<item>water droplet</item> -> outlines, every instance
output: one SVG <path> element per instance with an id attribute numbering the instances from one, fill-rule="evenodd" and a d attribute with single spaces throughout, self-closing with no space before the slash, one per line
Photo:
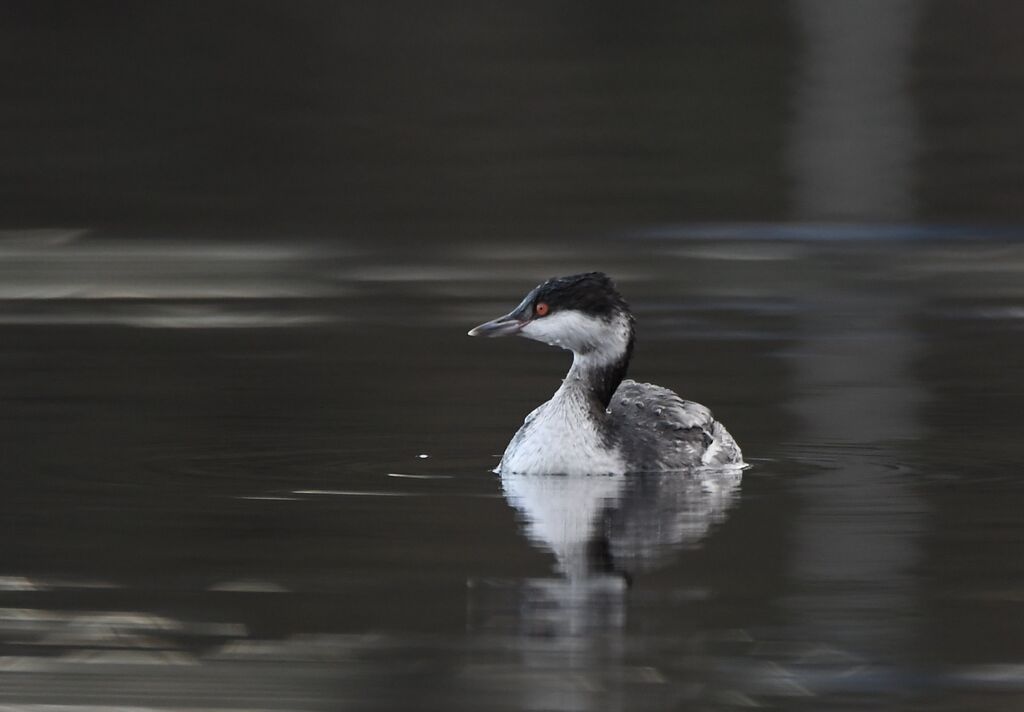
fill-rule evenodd
<path id="1" fill-rule="evenodd" d="M 637 401 L 635 404 L 638 409 L 644 409 L 645 407 L 645 403 L 641 401 Z"/>
<path id="2" fill-rule="evenodd" d="M 430 456 L 427 454 L 420 454 L 416 456 L 419 459 L 426 459 Z"/>
<path id="3" fill-rule="evenodd" d="M 659 407 L 654 410 L 654 414 L 657 416 L 659 416 L 663 413 L 663 409 Z"/>

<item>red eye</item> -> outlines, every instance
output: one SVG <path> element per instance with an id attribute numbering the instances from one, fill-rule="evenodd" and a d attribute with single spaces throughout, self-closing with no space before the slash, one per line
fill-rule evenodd
<path id="1" fill-rule="evenodd" d="M 540 302 L 535 305 L 534 310 L 537 316 L 541 316 L 542 317 L 548 314 L 550 309 L 548 304 L 544 302 Z"/>

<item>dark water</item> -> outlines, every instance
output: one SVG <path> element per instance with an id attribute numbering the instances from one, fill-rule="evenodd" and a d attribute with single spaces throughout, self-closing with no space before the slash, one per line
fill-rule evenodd
<path id="1" fill-rule="evenodd" d="M 0 706 L 5 710 L 736 710 L 1006 711 L 1024 709 L 1024 261 L 1024 62 L 1021 3 L 894 0 L 668 3 L 67 2 L 4 2 L 0 17 L 0 515 Z M 540 278 L 591 269 L 615 275 L 639 320 L 632 374 L 709 405 L 737 438 L 751 466 L 741 477 L 499 478 L 490 471 L 523 416 L 555 390 L 568 358 L 526 340 L 473 341 L 465 330 L 506 311 Z"/>
<path id="2" fill-rule="evenodd" d="M 200 709 L 721 709 L 757 705 L 780 709 L 1014 709 L 1024 698 L 1024 483 L 1021 479 L 1020 403 L 1024 393 L 1024 242 L 1007 238 L 914 240 L 873 227 L 877 240 L 803 241 L 788 228 L 719 227 L 705 240 L 698 227 L 598 244 L 585 266 L 569 251 L 503 243 L 420 255 L 414 265 L 327 245 L 129 245 L 69 235 L 31 235 L 4 244 L 4 284 L 45 298 L 6 299 L 0 318 L 4 545 L 0 559 L 0 700 L 23 710 L 49 704 Z M 711 404 L 740 441 L 753 467 L 739 479 L 613 478 L 504 482 L 488 471 L 524 414 L 556 387 L 566 356 L 531 342 L 469 340 L 465 328 L 510 307 L 528 286 L 522 276 L 601 265 L 616 273 L 640 320 L 633 374 Z"/>

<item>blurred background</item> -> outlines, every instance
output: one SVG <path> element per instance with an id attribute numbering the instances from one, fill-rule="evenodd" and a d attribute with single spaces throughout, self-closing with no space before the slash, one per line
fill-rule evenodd
<path id="1" fill-rule="evenodd" d="M 538 235 L 580 239 L 669 223 L 704 221 L 841 221 L 1017 222 L 1022 187 L 1021 48 L 1016 31 L 1023 11 L 1017 2 L 793 2 L 649 3 L 629 8 L 613 3 L 505 3 L 155 2 L 129 7 L 119 2 L 5 2 L 1 32 L 4 72 L 2 192 L 5 228 L 67 227 L 130 235 L 286 236 L 418 242 L 412 235 L 450 245 L 498 235 L 517 239 Z"/>
<path id="2" fill-rule="evenodd" d="M 0 702 L 6 708 L 283 709 L 852 709 L 1011 710 L 1024 706 L 1024 496 L 1021 400 L 1024 395 L 1024 6 L 1013 0 L 827 0 L 684 2 L 145 2 L 11 0 L 0 7 L 0 341 Z M 522 418 L 557 387 L 567 357 L 530 343 L 465 339 L 468 327 L 508 311 L 540 279 L 597 268 L 614 276 L 639 319 L 632 374 L 712 406 L 752 463 L 740 481 L 591 481 L 533 491 L 489 472 Z M 597 571 L 587 553 L 600 544 L 610 556 Z"/>

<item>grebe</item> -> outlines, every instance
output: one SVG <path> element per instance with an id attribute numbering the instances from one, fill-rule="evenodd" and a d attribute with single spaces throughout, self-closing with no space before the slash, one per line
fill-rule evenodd
<path id="1" fill-rule="evenodd" d="M 684 400 L 669 389 L 625 379 L 634 343 L 634 320 L 628 306 L 606 274 L 593 272 L 546 280 L 532 290 L 512 312 L 471 329 L 468 335 L 496 337 L 514 334 L 573 351 L 573 363 L 564 381 L 550 400 L 532 411 L 506 448 L 497 470 L 501 473 L 550 474 L 622 474 L 628 472 L 679 470 L 701 467 L 743 466 L 742 453 L 732 437 L 704 405 Z"/>

